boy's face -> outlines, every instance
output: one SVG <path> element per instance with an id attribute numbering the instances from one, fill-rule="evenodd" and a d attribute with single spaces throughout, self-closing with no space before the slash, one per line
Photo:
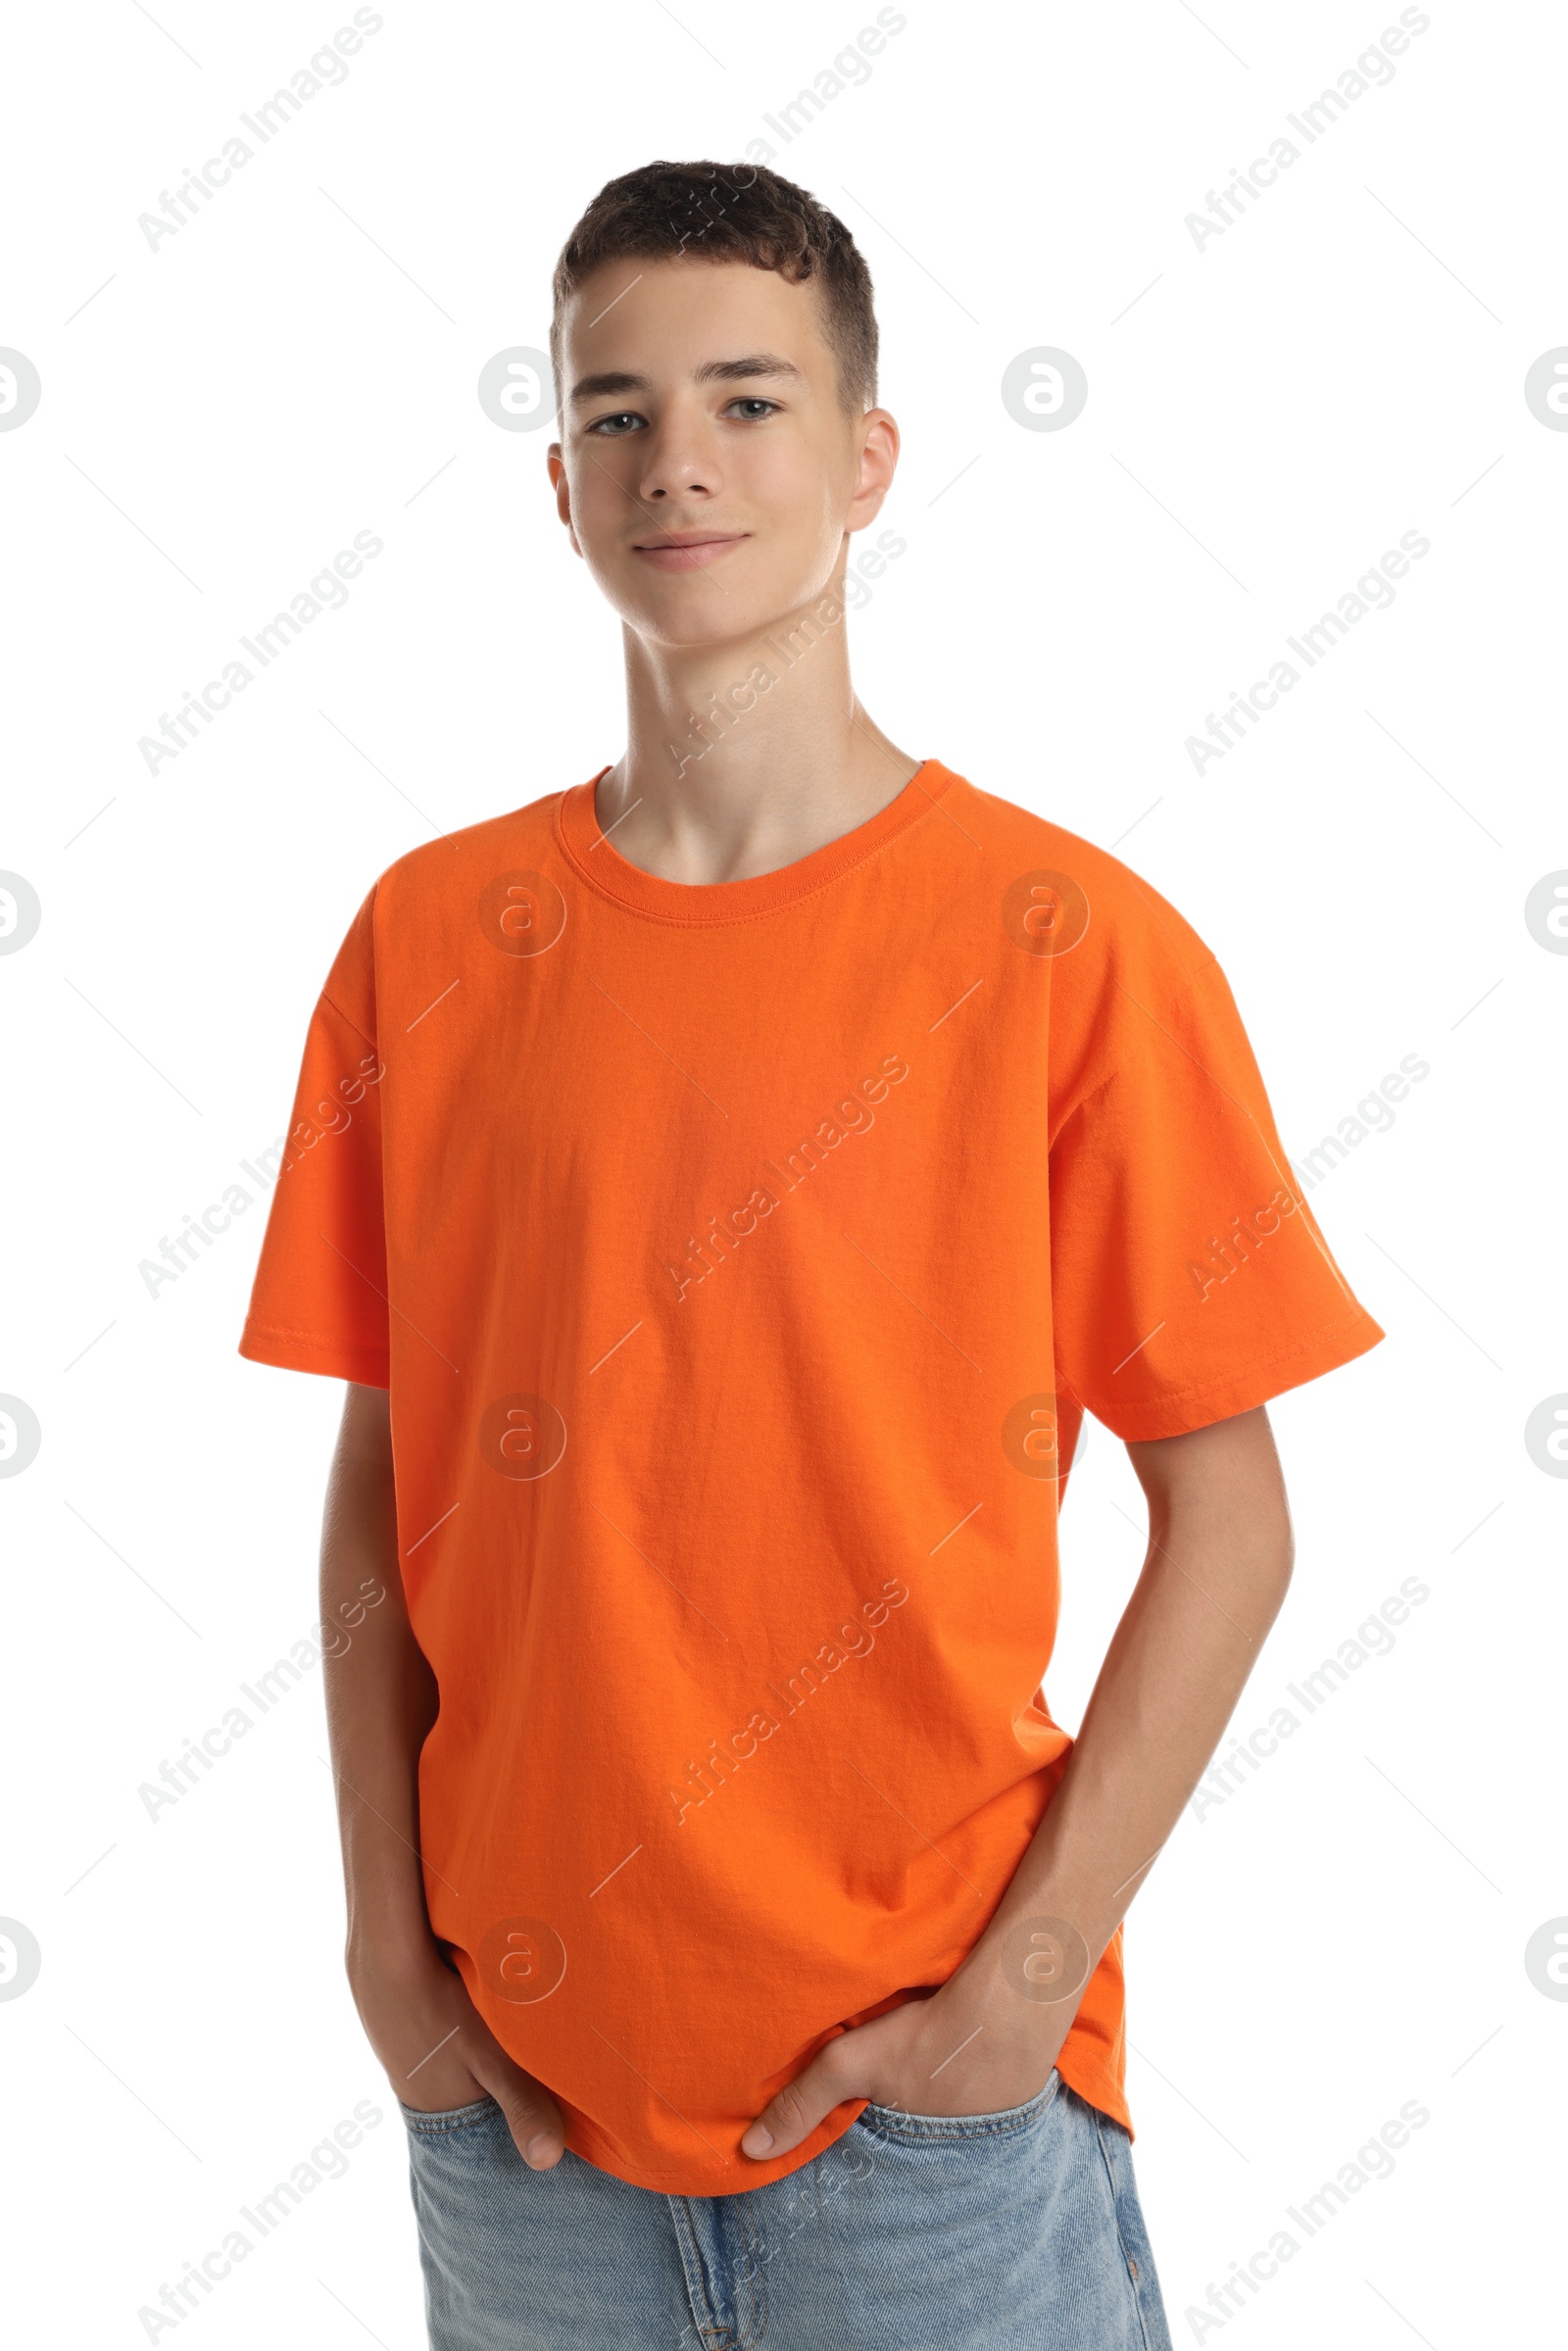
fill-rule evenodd
<path id="1" fill-rule="evenodd" d="M 846 532 L 866 526 L 880 508 L 898 457 L 897 427 L 884 410 L 852 416 L 840 398 L 837 363 L 822 338 L 815 291 L 750 265 L 679 259 L 608 263 L 582 284 L 564 316 L 562 433 L 548 456 L 560 513 L 601 591 L 630 628 L 653 642 L 683 650 L 753 636 L 822 594 L 843 563 Z"/>

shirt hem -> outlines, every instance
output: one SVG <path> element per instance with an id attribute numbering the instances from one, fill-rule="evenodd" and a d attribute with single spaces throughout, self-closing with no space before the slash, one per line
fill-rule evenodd
<path id="1" fill-rule="evenodd" d="M 1091 1402 L 1090 1408 L 1124 1442 L 1148 1441 L 1188 1433 L 1254 1408 L 1281 1394 L 1358 1357 L 1384 1339 L 1387 1333 L 1363 1309 L 1354 1316 L 1323 1327 L 1292 1347 L 1208 1382 L 1156 1398 L 1113 1414 Z"/>
<path id="2" fill-rule="evenodd" d="M 694 2186 L 689 2174 L 676 2178 L 670 2170 L 658 2173 L 627 2162 L 580 2113 L 568 2125 L 567 2143 L 572 2151 L 609 2176 L 651 2192 L 690 2196 L 727 2195 L 767 2186 L 808 2166 L 849 2131 L 870 2101 L 859 2097 L 836 2108 L 801 2145 L 785 2156 L 760 2161 L 737 2154 L 734 2180 L 723 2187 L 710 2180 Z M 847 2119 L 840 2125 L 837 2117 L 847 2111 Z"/>
<path id="3" fill-rule="evenodd" d="M 1082 2055 L 1069 2041 L 1058 2055 L 1056 2069 L 1063 2082 L 1081 2098 L 1123 2128 L 1131 2140 L 1136 2137 L 1124 2093 L 1112 2075 Z"/>
<path id="4" fill-rule="evenodd" d="M 849 2132 L 870 2102 L 861 2097 L 836 2109 L 801 2146 L 771 2163 L 737 2157 L 738 2176 L 732 2187 L 721 2187 L 710 2180 L 695 2187 L 687 2174 L 677 2177 L 668 2170 L 656 2171 L 627 2162 L 587 2119 L 577 2114 L 567 2131 L 567 2143 L 577 2155 L 611 2177 L 648 2191 L 666 2194 L 710 2196 L 769 2185 L 807 2167 Z M 1069 2088 L 1127 2131 L 1130 2141 L 1136 2137 L 1124 2093 L 1113 2077 L 1068 2041 L 1056 2060 L 1056 2071 Z M 848 2118 L 831 2131 L 841 2112 Z"/>
<path id="5" fill-rule="evenodd" d="M 390 1386 L 390 1364 L 387 1352 L 311 1334 L 292 1332 L 247 1319 L 237 1351 L 248 1359 L 280 1368 L 303 1371 L 387 1390 Z"/>

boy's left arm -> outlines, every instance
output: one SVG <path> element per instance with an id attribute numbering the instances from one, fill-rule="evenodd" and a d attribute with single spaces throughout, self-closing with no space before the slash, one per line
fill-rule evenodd
<path id="1" fill-rule="evenodd" d="M 1260 1407 L 1188 1434 L 1127 1445 L 1149 1504 L 1149 1548 L 1143 1571 L 1109 1646 L 1061 1783 L 1000 1906 L 968 1957 L 934 1996 L 909 2001 L 835 2038 L 767 2106 L 740 2142 L 748 2155 L 777 2157 L 796 2147 L 835 2106 L 858 2097 L 926 2116 L 989 2113 L 1025 2103 L 1047 2083 L 1087 1981 L 1211 1757 L 1286 1593 L 1293 1561 L 1292 1530 L 1280 1467 L 1265 1410 Z"/>

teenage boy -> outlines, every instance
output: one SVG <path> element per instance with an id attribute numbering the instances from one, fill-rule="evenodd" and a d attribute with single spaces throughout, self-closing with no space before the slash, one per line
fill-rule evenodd
<path id="1" fill-rule="evenodd" d="M 571 233 L 556 272 L 553 337 L 562 435 L 548 455 L 561 521 L 623 628 L 628 748 L 589 780 L 414 851 L 380 876 L 348 933 L 316 1011 L 242 1351 L 350 1382 L 324 1516 L 322 1616 L 386 1592 L 327 1680 L 348 1890 L 348 1968 L 359 2011 L 407 2119 L 432 2342 L 441 2351 L 665 2345 L 1145 2351 L 1169 2341 L 1127 2150 L 1120 1920 L 1215 1746 L 1287 1589 L 1292 1532 L 1263 1402 L 1378 1341 L 1296 1192 L 1239 1014 L 1215 959 L 1169 905 L 1108 855 L 885 736 L 855 699 L 846 649 L 845 563 L 891 488 L 900 436 L 876 398 L 871 282 L 844 225 L 773 172 L 658 163 L 610 183 Z M 1086 1408 L 1125 1442 L 1150 1505 L 1149 1552 L 1075 1741 L 1050 1717 L 1042 1684 L 1057 1617 L 1056 1511 Z"/>

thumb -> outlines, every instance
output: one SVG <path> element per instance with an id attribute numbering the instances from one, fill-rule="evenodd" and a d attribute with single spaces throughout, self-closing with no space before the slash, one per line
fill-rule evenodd
<path id="1" fill-rule="evenodd" d="M 830 2112 L 848 2098 L 861 2094 L 846 2077 L 847 2067 L 842 2051 L 849 2036 L 843 2035 L 826 2045 L 793 2082 L 784 2086 L 744 2133 L 740 2143 L 742 2151 L 755 2159 L 782 2156 L 799 2146 Z"/>
<path id="2" fill-rule="evenodd" d="M 565 2130 L 557 2104 L 547 2088 L 498 2050 L 467 2059 L 470 2071 L 500 2106 L 515 2145 L 529 2168 L 542 2171 L 556 2167 L 565 2150 Z"/>

